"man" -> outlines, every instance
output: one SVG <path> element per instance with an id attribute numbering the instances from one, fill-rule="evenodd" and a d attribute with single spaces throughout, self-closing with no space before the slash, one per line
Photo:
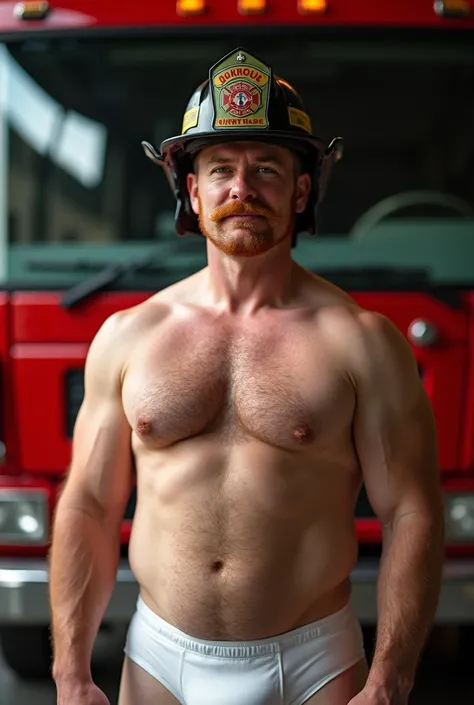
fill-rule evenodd
<path id="1" fill-rule="evenodd" d="M 443 558 L 443 521 L 434 420 L 410 348 L 401 333 L 383 316 L 360 309 L 347 294 L 294 263 L 290 250 L 298 232 L 315 230 L 315 214 L 331 164 L 341 151 L 337 139 L 327 151 L 311 131 L 310 120 L 296 92 L 258 58 L 239 48 L 219 61 L 193 96 L 184 117 L 183 134 L 162 143 L 160 155 L 145 142 L 146 154 L 164 167 L 178 199 L 177 233 L 201 232 L 207 239 L 208 267 L 105 322 L 92 343 L 86 365 L 85 398 L 76 423 L 71 468 L 55 516 L 51 561 L 51 603 L 55 656 L 53 670 L 60 705 L 106 705 L 106 696 L 91 682 L 90 652 L 114 585 L 119 553 L 120 524 L 136 472 L 137 504 L 129 550 L 130 562 L 141 591 L 127 639 L 118 705 L 302 705 L 405 705 L 437 603 Z M 352 511 L 362 482 L 383 526 L 384 548 L 378 584 L 378 633 L 370 671 L 366 663 L 359 624 L 350 607 L 350 575 L 358 556 Z"/>

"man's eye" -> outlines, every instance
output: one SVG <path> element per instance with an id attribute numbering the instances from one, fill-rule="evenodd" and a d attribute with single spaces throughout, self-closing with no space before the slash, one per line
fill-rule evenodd
<path id="1" fill-rule="evenodd" d="M 258 167 L 258 171 L 269 174 L 275 174 L 276 172 L 276 170 L 272 168 L 268 167 L 265 167 L 261 166 L 263 167 Z"/>
<path id="2" fill-rule="evenodd" d="M 229 171 L 229 169 L 228 167 L 220 166 L 222 167 L 217 167 L 212 170 L 211 172 L 212 174 L 217 173 L 225 173 Z"/>

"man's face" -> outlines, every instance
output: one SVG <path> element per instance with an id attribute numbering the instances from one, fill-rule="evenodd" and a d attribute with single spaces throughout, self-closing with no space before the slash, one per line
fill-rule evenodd
<path id="1" fill-rule="evenodd" d="M 257 142 L 235 142 L 207 147 L 198 155 L 196 162 L 196 173 L 188 175 L 187 184 L 193 209 L 198 216 L 202 233 L 219 249 L 228 255 L 250 257 L 265 252 L 292 235 L 296 214 L 304 210 L 311 187 L 309 174 L 299 174 L 294 155 L 288 150 L 279 146 Z"/>

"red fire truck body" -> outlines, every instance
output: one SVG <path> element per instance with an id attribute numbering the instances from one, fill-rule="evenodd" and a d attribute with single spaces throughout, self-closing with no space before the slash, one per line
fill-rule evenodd
<path id="1" fill-rule="evenodd" d="M 294 258 L 344 287 L 363 307 L 386 314 L 409 339 L 435 413 L 439 442 L 439 465 L 446 502 L 446 565 L 437 623 L 474 623 L 474 136 L 474 3 L 400 0 L 391 4 L 367 0 L 162 0 L 158 3 L 73 0 L 54 0 L 50 2 L 0 3 L 0 636 L 7 663 L 24 676 L 47 669 L 49 612 L 47 556 L 52 518 L 59 486 L 70 461 L 72 430 L 83 392 L 83 369 L 88 347 L 102 322 L 113 312 L 131 306 L 202 266 L 205 254 L 200 237 L 178 239 L 173 234 L 173 200 L 168 187 L 141 153 L 140 139 L 160 140 L 178 133 L 188 97 L 215 60 L 235 47 L 249 45 L 308 98 L 315 130 L 345 137 L 347 156 L 334 168 L 317 238 L 300 238 Z M 355 510 L 361 557 L 353 575 L 353 601 L 363 623 L 376 622 L 376 580 L 381 551 L 380 526 L 363 491 Z M 126 623 L 135 607 L 136 585 L 126 558 L 135 500 L 133 495 L 123 521 L 121 558 L 116 587 L 103 623 Z M 25 654 L 24 639 L 29 638 L 30 655 Z M 145 256 L 146 263 L 129 266 Z"/>

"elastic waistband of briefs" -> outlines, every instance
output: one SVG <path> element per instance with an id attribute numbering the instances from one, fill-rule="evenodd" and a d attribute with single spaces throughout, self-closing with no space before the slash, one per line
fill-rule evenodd
<path id="1" fill-rule="evenodd" d="M 159 635 L 188 651 L 193 651 L 202 655 L 231 659 L 244 658 L 249 658 L 280 653 L 293 646 L 355 628 L 358 623 L 349 603 L 340 610 L 326 617 L 283 634 L 273 637 L 251 641 L 216 641 L 199 639 L 189 635 L 168 623 L 149 608 L 139 595 L 137 603 L 137 617 L 152 635 Z"/>

